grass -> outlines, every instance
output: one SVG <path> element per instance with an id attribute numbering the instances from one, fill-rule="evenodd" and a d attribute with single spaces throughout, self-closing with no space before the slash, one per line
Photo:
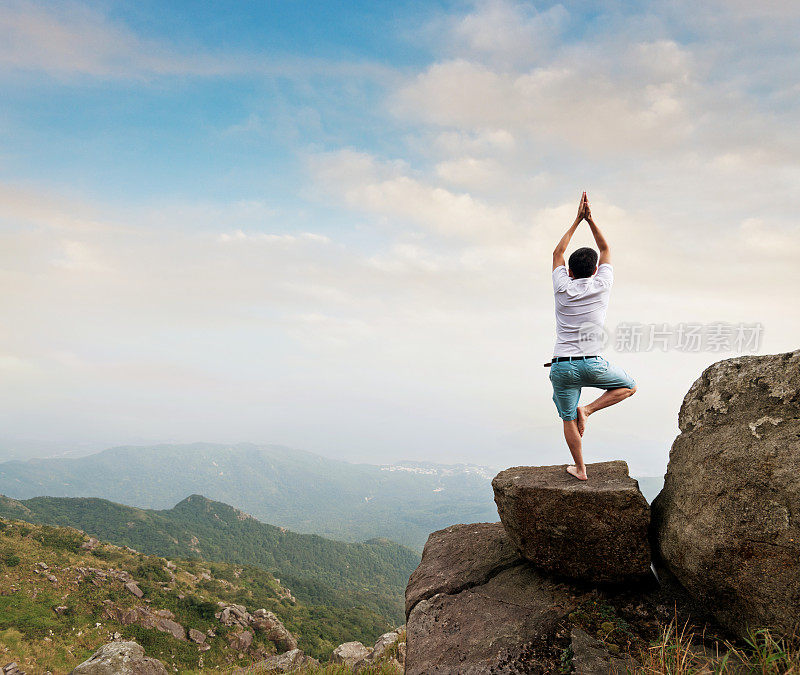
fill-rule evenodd
<path id="1" fill-rule="evenodd" d="M 767 629 L 754 630 L 738 645 L 726 640 L 713 642 L 711 647 L 706 645 L 703 633 L 699 634 L 686 623 L 681 628 L 674 619 L 670 624 L 663 628 L 660 639 L 639 654 L 642 667 L 636 672 L 655 675 L 720 675 L 745 673 L 749 675 L 800 675 L 800 637 L 786 638 L 777 637 Z"/>
<path id="2" fill-rule="evenodd" d="M 69 672 L 102 645 L 116 638 L 137 640 L 147 655 L 162 660 L 170 671 L 187 673 L 231 670 L 238 667 L 246 667 L 275 652 L 275 646 L 256 631 L 252 649 L 242 657 L 228 645 L 227 634 L 235 629 L 223 625 L 213 616 L 219 609 L 217 601 L 242 604 L 250 611 L 263 607 L 276 613 L 288 629 L 298 637 L 300 649 L 320 660 L 326 659 L 337 644 L 355 639 L 367 642 L 358 632 L 357 616 L 328 607 L 294 603 L 285 597 L 285 589 L 266 571 L 247 566 L 191 560 L 173 560 L 171 574 L 163 557 L 147 555 L 102 542 L 91 552 L 82 548 L 87 535 L 75 529 L 36 525 L 0 518 L 0 667 L 15 660 L 25 672 L 36 673 L 48 670 L 57 675 Z M 104 600 L 110 600 L 118 607 L 147 604 L 154 609 L 169 609 L 183 627 L 216 632 L 205 640 L 212 648 L 201 653 L 193 643 L 176 640 L 167 633 L 134 625 L 123 626 L 104 615 Z M 97 584 L 79 574 L 77 567 L 127 570 L 142 590 L 145 598 L 138 600 L 124 588 L 121 580 L 96 576 Z M 48 570 L 39 570 L 38 562 L 47 563 Z"/>

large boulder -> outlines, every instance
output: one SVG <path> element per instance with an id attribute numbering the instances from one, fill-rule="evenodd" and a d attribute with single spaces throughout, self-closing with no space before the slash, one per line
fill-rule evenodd
<path id="1" fill-rule="evenodd" d="M 70 675 L 167 675 L 167 670 L 161 661 L 145 656 L 143 648 L 134 641 L 121 641 L 106 644 L 101 647 L 88 659 L 72 670 Z"/>
<path id="2" fill-rule="evenodd" d="M 800 613 L 800 351 L 780 355 L 740 357 L 715 363 L 705 370 L 686 395 L 679 416 L 680 433 L 672 446 L 663 490 L 653 502 L 653 547 L 681 583 L 699 600 L 706 604 L 722 624 L 743 636 L 749 628 L 771 627 L 787 632 L 795 631 Z"/>
<path id="3" fill-rule="evenodd" d="M 407 675 L 440 673 L 545 672 L 536 668 L 534 647 L 550 643 L 556 627 L 579 603 L 579 597 L 572 587 L 544 576 L 519 555 L 500 523 L 481 523 L 466 525 L 455 525 L 431 534 L 424 549 L 420 565 L 411 576 L 406 592 L 407 638 L 405 667 Z"/>
<path id="4" fill-rule="evenodd" d="M 510 538 L 525 558 L 544 571 L 576 579 L 595 582 L 619 582 L 635 577 L 651 576 L 648 534 L 650 509 L 635 480 L 629 476 L 627 464 L 622 460 L 587 465 L 588 481 L 579 481 L 567 473 L 565 465 L 535 467 L 529 466 L 512 467 L 501 472 L 493 479 L 492 486 L 501 521 Z"/>

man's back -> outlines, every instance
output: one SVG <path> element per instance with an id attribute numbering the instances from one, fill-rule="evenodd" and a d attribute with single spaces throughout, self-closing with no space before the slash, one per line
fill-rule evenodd
<path id="1" fill-rule="evenodd" d="M 570 278 L 565 266 L 558 266 L 552 272 L 555 301 L 556 329 L 557 336 L 553 356 L 575 356 L 588 354 L 587 349 L 598 350 L 597 339 L 586 341 L 588 323 L 594 328 L 589 333 L 599 334 L 604 324 L 613 280 L 613 267 L 607 263 L 601 263 L 595 275 L 590 277 L 575 279 Z"/>

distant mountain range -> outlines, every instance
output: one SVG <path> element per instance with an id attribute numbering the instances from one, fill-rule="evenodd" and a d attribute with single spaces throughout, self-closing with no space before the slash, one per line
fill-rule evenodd
<path id="1" fill-rule="evenodd" d="M 312 533 L 351 542 L 383 537 L 421 551 L 429 533 L 453 524 L 499 520 L 490 483 L 496 469 L 472 465 L 446 465 L 405 461 L 390 465 L 354 464 L 276 445 L 223 445 L 198 443 L 189 445 L 166 445 L 147 447 L 119 447 L 81 458 L 53 458 L 0 462 L 0 493 L 19 499 L 42 496 L 99 497 L 142 508 L 167 509 L 192 494 L 202 494 L 211 499 L 230 504 L 263 521 L 302 533 Z M 661 478 L 639 478 L 644 495 L 651 500 L 660 489 Z"/>
<path id="2" fill-rule="evenodd" d="M 385 539 L 374 539 L 361 543 L 349 543 L 327 539 L 317 535 L 301 534 L 263 523 L 228 505 L 192 494 L 169 510 L 145 510 L 95 498 L 37 497 L 22 501 L 0 496 L 0 516 L 56 526 L 70 526 L 120 546 L 128 546 L 146 553 L 168 557 L 197 558 L 213 561 L 256 566 L 270 572 L 300 600 L 306 604 L 348 609 L 359 608 L 383 617 L 388 624 L 398 625 L 403 622 L 403 595 L 409 576 L 419 562 L 418 553 Z"/>
<path id="3" fill-rule="evenodd" d="M 497 520 L 497 514 L 487 476 L 474 467 L 426 467 L 430 472 L 413 471 L 410 463 L 387 466 L 349 463 L 279 446 L 193 444 L 146 447 L 119 447 L 82 458 L 54 458 L 0 463 L 0 493 L 16 498 L 43 496 L 99 497 L 143 508 L 166 509 L 194 493 L 238 507 L 258 519 L 302 533 L 313 533 L 347 541 L 361 541 L 375 537 L 386 537 L 420 551 L 429 533 L 454 523 Z"/>

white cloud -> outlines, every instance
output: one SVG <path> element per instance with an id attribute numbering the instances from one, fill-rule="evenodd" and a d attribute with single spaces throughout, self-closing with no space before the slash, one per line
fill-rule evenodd
<path id="1" fill-rule="evenodd" d="M 490 240 L 512 236 L 519 232 L 519 227 L 504 208 L 489 205 L 466 192 L 455 192 L 426 182 L 408 174 L 404 162 L 379 162 L 367 154 L 344 150 L 310 157 L 310 164 L 317 181 L 328 195 L 338 196 L 352 209 L 380 216 L 391 222 L 407 227 L 419 227 L 439 235 L 464 239 Z"/>

